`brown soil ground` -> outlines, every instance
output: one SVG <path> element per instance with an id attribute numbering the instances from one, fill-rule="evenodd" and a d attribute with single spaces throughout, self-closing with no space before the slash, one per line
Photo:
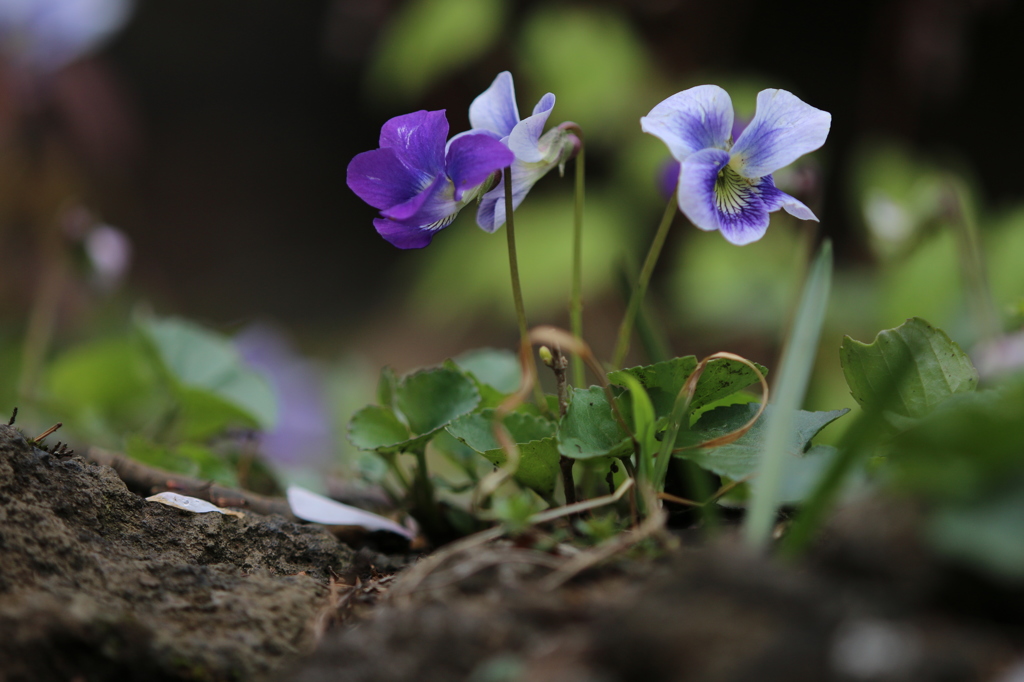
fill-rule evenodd
<path id="1" fill-rule="evenodd" d="M 544 582 L 571 559 L 501 541 L 443 555 L 391 577 L 394 561 L 363 549 L 357 554 L 321 528 L 248 513 L 243 517 L 191 513 L 148 502 L 128 489 L 111 469 L 35 448 L 16 430 L 0 425 L 0 682 L 62 680 L 283 680 L 532 682 L 701 681 L 981 681 L 1020 682 L 1010 670 L 1024 662 L 1024 590 L 997 584 L 936 559 L 916 543 L 914 510 L 890 503 L 865 504 L 837 519 L 809 558 L 801 566 L 787 566 L 743 553 L 727 539 L 711 547 L 638 548 L 599 569 L 584 571 L 558 588 Z"/>

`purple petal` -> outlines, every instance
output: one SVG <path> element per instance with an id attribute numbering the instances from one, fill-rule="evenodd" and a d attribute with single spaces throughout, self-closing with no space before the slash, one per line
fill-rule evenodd
<path id="1" fill-rule="evenodd" d="M 777 189 L 770 174 L 761 178 L 762 199 L 768 212 L 772 212 L 781 208 L 798 219 L 819 221 L 813 212 L 804 204 L 795 198 Z"/>
<path id="2" fill-rule="evenodd" d="M 532 163 L 542 161 L 545 153 L 538 147 L 538 142 L 555 103 L 555 96 L 551 93 L 546 93 L 534 108 L 533 114 L 516 125 L 509 135 L 508 146 L 520 161 Z"/>
<path id="3" fill-rule="evenodd" d="M 399 152 L 393 148 L 383 148 L 356 155 L 349 164 L 347 170 L 347 184 L 353 192 L 371 206 L 378 209 L 387 209 L 404 203 L 419 194 L 430 181 L 431 176 L 406 166 L 402 161 Z"/>
<path id="4" fill-rule="evenodd" d="M 420 111 L 392 118 L 384 124 L 381 131 L 380 148 L 395 148 L 406 165 L 423 172 L 432 177 L 441 174 L 444 168 L 445 143 L 450 129 L 443 110 L 437 111 Z"/>
<path id="5" fill-rule="evenodd" d="M 641 118 L 642 130 L 659 138 L 668 146 L 674 158 L 681 161 L 697 151 L 708 148 L 724 149 L 731 134 L 734 114 L 730 97 L 726 91 L 716 85 L 702 85 L 677 93 L 655 106 L 647 116 Z"/>
<path id="6" fill-rule="evenodd" d="M 515 156 L 504 144 L 486 135 L 466 135 L 454 140 L 447 153 L 447 171 L 455 187 L 454 201 L 461 201 L 465 192 L 476 188 L 483 183 L 496 171 L 513 163 Z"/>
<path id="7" fill-rule="evenodd" d="M 658 171 L 656 181 L 657 188 L 662 197 L 666 201 L 675 194 L 677 190 L 680 172 L 680 162 L 672 158 L 668 158 L 662 164 Z"/>
<path id="8" fill-rule="evenodd" d="M 761 195 L 765 185 L 776 191 L 769 181 L 751 182 L 735 173 L 728 166 L 730 156 L 728 152 L 715 149 L 706 149 L 692 155 L 681 163 L 678 193 L 679 207 L 693 224 L 703 230 L 720 230 L 725 239 L 740 246 L 760 239 L 768 228 L 769 214 Z"/>
<path id="9" fill-rule="evenodd" d="M 824 144 L 830 129 L 831 115 L 827 112 L 814 108 L 785 90 L 769 89 L 758 93 L 755 117 L 736 141 L 731 153 L 739 162 L 736 167 L 741 175 L 750 178 L 762 177 L 790 164 L 801 156 L 817 149 Z"/>
<path id="10" fill-rule="evenodd" d="M 394 246 L 401 249 L 413 249 L 426 247 L 431 241 L 436 232 L 418 227 L 413 227 L 382 218 L 374 219 L 374 226 L 380 235 Z"/>
<path id="11" fill-rule="evenodd" d="M 469 114 L 470 123 L 473 128 L 486 129 L 505 137 L 509 135 L 520 120 L 515 98 L 515 93 L 512 75 L 508 71 L 504 71 L 497 76 L 489 88 L 476 98 L 470 105 Z"/>
<path id="12" fill-rule="evenodd" d="M 463 206 L 453 199 L 454 189 L 452 182 L 447 176 L 441 175 L 429 187 L 405 204 L 381 212 L 382 217 L 411 226 L 434 230 L 438 230 L 451 224 Z"/>

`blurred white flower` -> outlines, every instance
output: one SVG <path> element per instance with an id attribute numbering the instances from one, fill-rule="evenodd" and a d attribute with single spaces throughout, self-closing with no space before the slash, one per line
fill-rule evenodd
<path id="1" fill-rule="evenodd" d="M 89 231 L 84 240 L 84 249 L 93 268 L 97 282 L 101 289 L 109 290 L 114 288 L 122 279 L 126 273 L 130 264 L 132 253 L 131 243 L 126 235 L 118 229 L 106 224 L 99 224 Z"/>

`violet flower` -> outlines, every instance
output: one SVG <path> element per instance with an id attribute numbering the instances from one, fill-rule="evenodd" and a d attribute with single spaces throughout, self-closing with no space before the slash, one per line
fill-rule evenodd
<path id="1" fill-rule="evenodd" d="M 776 188 L 771 173 L 791 163 L 801 156 L 817 149 L 824 143 L 830 129 L 831 115 L 807 104 L 787 91 L 775 89 L 764 90 L 758 94 L 755 116 L 734 142 L 732 138 L 734 116 L 730 96 L 716 85 L 702 85 L 678 93 L 658 104 L 641 121 L 641 128 L 666 143 L 673 157 L 681 163 L 677 191 L 678 204 L 681 210 L 694 225 L 703 230 L 719 230 L 726 240 L 738 245 L 748 244 L 761 238 L 767 230 L 770 213 L 782 208 L 795 217 L 806 220 L 817 220 L 811 210 L 798 200 Z"/>
<path id="2" fill-rule="evenodd" d="M 426 247 L 438 231 L 451 224 L 461 209 L 492 186 L 494 174 L 514 161 L 514 156 L 505 145 L 491 136 L 470 131 L 455 137 L 446 144 L 449 127 L 444 110 L 415 112 L 393 118 L 385 123 L 381 131 L 379 149 L 355 155 L 347 168 L 347 184 L 359 197 L 380 211 L 381 217 L 374 220 L 374 226 L 384 238 L 398 248 L 406 249 Z"/>
<path id="3" fill-rule="evenodd" d="M 474 132 L 487 131 L 506 144 L 515 155 L 515 161 L 511 166 L 513 210 L 520 205 L 534 184 L 552 169 L 563 164 L 574 156 L 580 144 L 578 138 L 562 126 L 542 132 L 555 103 L 555 96 L 551 93 L 545 94 L 534 108 L 531 116 L 521 120 L 516 102 L 512 75 L 505 70 L 497 76 L 489 88 L 472 102 L 469 112 L 469 120 Z M 494 232 L 506 222 L 503 178 L 497 186 L 486 193 L 481 201 L 477 216 L 477 224 L 487 232 Z"/>

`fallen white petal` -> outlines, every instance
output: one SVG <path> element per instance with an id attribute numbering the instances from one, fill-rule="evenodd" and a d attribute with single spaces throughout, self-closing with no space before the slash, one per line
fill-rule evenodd
<path id="1" fill-rule="evenodd" d="M 358 526 L 370 531 L 385 530 L 413 540 L 413 533 L 399 524 L 382 516 L 335 501 L 296 485 L 290 485 L 287 490 L 287 499 L 294 515 L 304 520 L 327 525 Z"/>
<path id="2" fill-rule="evenodd" d="M 205 500 L 172 492 L 163 492 L 146 498 L 147 501 L 156 502 L 195 513 L 208 513 L 213 512 L 240 517 L 245 516 L 240 512 L 221 508 Z"/>

